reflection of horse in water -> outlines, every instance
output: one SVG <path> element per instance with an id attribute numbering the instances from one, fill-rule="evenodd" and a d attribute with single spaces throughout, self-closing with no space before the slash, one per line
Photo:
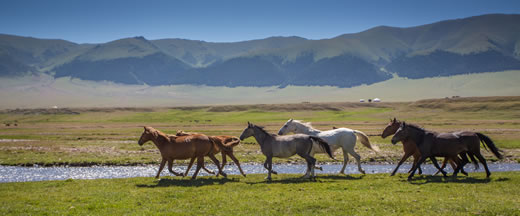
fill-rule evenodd
<path id="1" fill-rule="evenodd" d="M 226 177 L 226 174 L 222 172 L 218 161 L 214 156 L 215 146 L 216 144 L 208 137 L 204 135 L 197 135 L 199 134 L 184 136 L 175 136 L 167 135 L 151 127 L 144 127 L 144 130 L 137 144 L 142 145 L 148 141 L 152 141 L 160 151 L 162 159 L 156 178 L 159 178 L 161 172 L 164 167 L 166 162 L 168 162 L 168 170 L 173 174 L 177 176 L 183 176 L 183 174 L 172 171 L 173 160 L 178 159 L 184 160 L 185 159 L 197 158 L 197 167 L 192 179 L 195 179 L 199 171 L 202 167 L 204 163 L 204 157 L 206 156 L 210 157 L 217 167 L 220 174 Z"/>
<path id="2" fill-rule="evenodd" d="M 377 146 L 372 146 L 366 134 L 360 131 L 346 128 L 339 128 L 331 130 L 323 131 L 318 130 L 312 127 L 311 123 L 304 123 L 298 120 L 289 119 L 281 128 L 278 133 L 280 135 L 286 134 L 291 132 L 296 133 L 301 133 L 319 137 L 327 142 L 333 152 L 339 148 L 343 150 L 344 159 L 342 168 L 339 173 L 344 174 L 344 171 L 349 159 L 348 154 L 352 155 L 356 160 L 358 167 L 359 172 L 364 174 L 365 172 L 361 167 L 361 157 L 354 149 L 356 143 L 358 138 L 364 146 L 376 152 L 378 152 Z M 316 153 L 324 153 L 323 148 L 313 148 L 311 155 L 312 157 Z"/>
<path id="3" fill-rule="evenodd" d="M 473 132 L 465 131 L 449 133 L 440 133 L 429 131 L 414 125 L 403 122 L 391 140 L 394 144 L 400 141 L 410 139 L 414 141 L 421 154 L 419 161 L 414 166 L 408 178 L 410 180 L 413 176 L 416 170 L 427 158 L 431 159 L 435 167 L 440 170 L 445 176 L 446 174 L 439 166 L 435 158 L 437 156 L 450 158 L 454 160 L 457 166 L 453 174 L 455 177 L 459 171 L 468 161 L 467 157 L 464 155 L 461 161 L 457 155 L 464 153 L 468 154 L 472 159 L 475 164 L 477 163 L 474 156 L 483 164 L 488 178 L 490 174 L 486 161 L 480 152 L 480 142 L 484 143 L 499 160 L 503 157 L 491 139 L 483 134 Z"/>
<path id="4" fill-rule="evenodd" d="M 319 148 L 323 148 L 332 159 L 333 157 L 328 144 L 325 141 L 318 137 L 300 134 L 281 136 L 274 134 L 270 134 L 261 127 L 248 122 L 248 126 L 244 130 L 240 136 L 240 140 L 243 140 L 249 137 L 254 136 L 254 137 L 261 148 L 262 153 L 266 156 L 266 160 L 264 166 L 268 171 L 267 179 L 271 181 L 271 173 L 276 174 L 278 173 L 272 169 L 272 157 L 287 158 L 297 154 L 306 160 L 307 164 L 307 169 L 306 174 L 302 177 L 307 178 L 315 178 L 314 170 L 316 159 L 309 154 L 313 150 L 313 146 L 319 146 Z"/>
<path id="5" fill-rule="evenodd" d="M 245 177 L 246 175 L 242 169 L 238 160 L 233 153 L 233 148 L 241 142 L 237 137 L 231 136 L 208 136 L 211 140 L 217 144 L 216 149 L 212 152 L 215 154 L 221 152 L 222 156 L 222 162 L 221 169 L 223 170 L 225 165 L 227 161 L 225 156 L 228 156 L 232 159 L 239 169 L 240 173 Z M 198 133 L 189 133 L 182 131 L 177 131 L 176 136 L 187 136 L 196 134 Z M 184 175 L 186 176 L 194 163 L 195 157 L 192 157 Z M 202 169 L 211 174 L 214 174 L 214 172 L 207 169 L 203 163 Z M 202 133 L 198 135 L 203 135 Z"/>

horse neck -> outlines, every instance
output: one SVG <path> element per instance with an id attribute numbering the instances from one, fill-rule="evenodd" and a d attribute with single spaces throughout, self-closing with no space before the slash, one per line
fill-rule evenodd
<path id="1" fill-rule="evenodd" d="M 170 142 L 170 140 L 165 134 L 159 133 L 158 137 L 154 137 L 151 139 L 154 144 L 155 144 L 158 149 L 161 149 L 166 143 Z"/>
<path id="2" fill-rule="evenodd" d="M 418 143 L 422 142 L 424 136 L 426 132 L 425 130 L 421 130 L 417 128 L 409 128 L 410 132 L 411 131 L 409 140 L 410 139 L 413 140 L 416 144 L 420 144 Z"/>
<path id="3" fill-rule="evenodd" d="M 254 126 L 254 131 L 253 135 L 257 141 L 262 147 L 263 145 L 266 140 L 267 139 L 271 137 L 271 135 L 267 133 L 263 130 L 259 128 L 255 127 Z"/>
<path id="4" fill-rule="evenodd" d="M 296 133 L 300 133 L 312 135 L 316 135 L 320 133 L 322 131 L 312 128 L 312 126 L 303 124 L 296 124 Z"/>

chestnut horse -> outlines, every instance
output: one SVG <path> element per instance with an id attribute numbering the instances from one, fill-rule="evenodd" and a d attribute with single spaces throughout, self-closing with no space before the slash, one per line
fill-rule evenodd
<path id="1" fill-rule="evenodd" d="M 222 155 L 222 164 L 221 169 L 223 169 L 226 163 L 226 156 L 229 156 L 235 163 L 239 169 L 240 173 L 245 177 L 246 175 L 242 169 L 238 160 L 233 153 L 233 148 L 240 143 L 239 138 L 232 136 L 207 136 L 213 141 L 217 144 L 216 149 L 212 153 L 218 154 L 220 151 Z M 190 133 L 182 131 L 177 131 L 176 136 L 185 136 L 197 134 L 198 133 Z M 192 165 L 196 157 L 193 157 L 190 162 L 186 171 L 184 175 L 186 176 L 191 168 Z M 214 174 L 214 172 L 209 170 L 203 165 L 202 169 L 211 174 Z M 202 135 L 204 134 L 199 134 Z"/>
<path id="2" fill-rule="evenodd" d="M 173 174 L 177 176 L 183 176 L 183 173 L 178 173 L 172 170 L 173 160 L 178 159 L 184 160 L 185 159 L 197 158 L 197 167 L 192 179 L 195 179 L 200 169 L 204 163 L 204 157 L 206 156 L 210 157 L 217 167 L 220 174 L 226 177 L 226 174 L 222 172 L 219 165 L 219 161 L 214 157 L 214 153 L 216 144 L 208 137 L 204 135 L 174 136 L 165 134 L 151 127 L 145 126 L 142 134 L 138 142 L 140 146 L 149 141 L 152 141 L 160 151 L 162 159 L 158 172 L 155 178 L 159 178 L 161 172 L 164 167 L 166 162 L 168 162 L 168 170 Z"/>
<path id="3" fill-rule="evenodd" d="M 413 156 L 413 164 L 416 164 L 420 157 L 420 151 L 418 150 L 414 141 L 410 139 L 402 140 L 404 154 L 396 167 L 391 174 L 391 176 L 394 176 L 400 166 L 411 156 Z M 383 139 L 387 137 L 396 133 L 400 126 L 401 122 L 394 118 L 393 120 L 391 119 L 389 124 L 385 128 L 381 136 Z M 442 170 L 445 166 L 449 160 L 451 166 L 455 171 L 456 165 L 454 161 L 447 158 L 445 158 L 441 167 Z M 461 167 L 461 173 L 467 176 L 468 174 Z M 419 165 L 418 169 L 418 173 L 422 175 L 422 171 Z M 408 172 L 409 174 L 413 169 L 413 165 Z M 439 170 L 435 175 L 436 174 L 441 171 Z"/>

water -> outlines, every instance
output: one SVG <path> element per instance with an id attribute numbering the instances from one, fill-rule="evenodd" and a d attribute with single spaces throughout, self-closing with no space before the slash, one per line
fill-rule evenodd
<path id="1" fill-rule="evenodd" d="M 82 167 L 29 167 L 7 166 L 0 166 L 0 182 L 16 182 L 37 181 L 54 180 L 77 179 L 102 179 L 119 178 L 142 177 L 152 177 L 156 175 L 159 165 L 148 165 L 146 166 L 104 166 Z M 272 169 L 280 173 L 304 174 L 306 167 L 304 164 L 275 164 Z M 389 173 L 395 168 L 396 164 L 363 164 L 362 166 L 367 174 L 374 173 Z M 491 172 L 512 171 L 520 171 L 520 163 L 498 163 L 494 164 L 487 164 Z M 268 173 L 261 164 L 242 164 L 242 168 L 246 174 Z M 316 170 L 316 174 L 337 174 L 341 168 L 342 164 L 326 164 L 322 165 L 323 171 Z M 228 174 L 240 175 L 238 168 L 235 165 L 229 164 L 223 170 Z M 431 164 L 422 165 L 423 173 L 428 174 L 432 174 L 437 171 Z M 359 173 L 356 165 L 349 164 L 344 172 L 350 174 L 354 174 Z M 474 170 L 473 165 L 469 165 L 465 167 L 467 172 L 485 172 L 481 165 L 479 170 Z M 411 164 L 403 164 L 400 168 L 398 172 L 405 173 L 410 169 Z M 178 172 L 183 172 L 187 166 L 177 166 L 173 169 Z M 172 176 L 165 167 L 160 176 Z M 198 176 L 204 176 L 211 175 L 201 169 Z M 216 170 L 216 166 L 206 165 L 209 169 Z M 190 172 L 189 177 L 193 174 L 195 168 L 193 167 Z M 446 168 L 445 171 L 452 172 L 451 168 Z"/>

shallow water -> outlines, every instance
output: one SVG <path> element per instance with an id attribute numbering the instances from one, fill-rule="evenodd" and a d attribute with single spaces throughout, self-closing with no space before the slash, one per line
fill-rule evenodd
<path id="1" fill-rule="evenodd" d="M 16 182 L 37 181 L 54 180 L 77 179 L 102 179 L 119 178 L 142 177 L 152 177 L 156 175 L 159 165 L 149 165 L 147 166 L 104 166 L 82 167 L 29 167 L 7 166 L 0 166 L 0 182 Z M 280 173 L 304 174 L 306 166 L 303 164 L 275 164 L 272 169 Z M 396 164 L 363 164 L 362 166 L 366 173 L 389 173 L 395 168 Z M 494 164 L 487 164 L 491 172 L 512 171 L 520 171 L 520 163 L 498 163 Z M 242 164 L 242 168 L 246 174 L 268 173 L 261 164 Z M 334 174 L 338 173 L 342 165 L 338 164 L 323 164 L 323 171 L 316 170 L 316 174 Z M 225 173 L 229 174 L 240 175 L 238 168 L 232 164 L 228 164 L 225 168 Z M 422 165 L 423 173 L 428 174 L 433 174 L 437 170 L 430 164 Z M 345 171 L 349 174 L 355 174 L 359 173 L 356 165 L 349 164 Z M 466 172 L 484 172 L 482 165 L 479 170 L 474 170 L 473 165 L 466 165 Z M 411 166 L 410 164 L 403 164 L 400 168 L 398 172 L 403 173 L 407 172 Z M 179 173 L 185 170 L 187 166 L 177 166 L 173 169 Z M 165 167 L 160 176 L 172 176 Z M 204 176 L 211 175 L 201 169 L 198 176 Z M 216 166 L 206 165 L 209 169 L 216 170 Z M 195 168 L 193 167 L 190 172 L 190 177 L 193 173 Z M 451 168 L 446 168 L 445 171 L 452 172 Z"/>

